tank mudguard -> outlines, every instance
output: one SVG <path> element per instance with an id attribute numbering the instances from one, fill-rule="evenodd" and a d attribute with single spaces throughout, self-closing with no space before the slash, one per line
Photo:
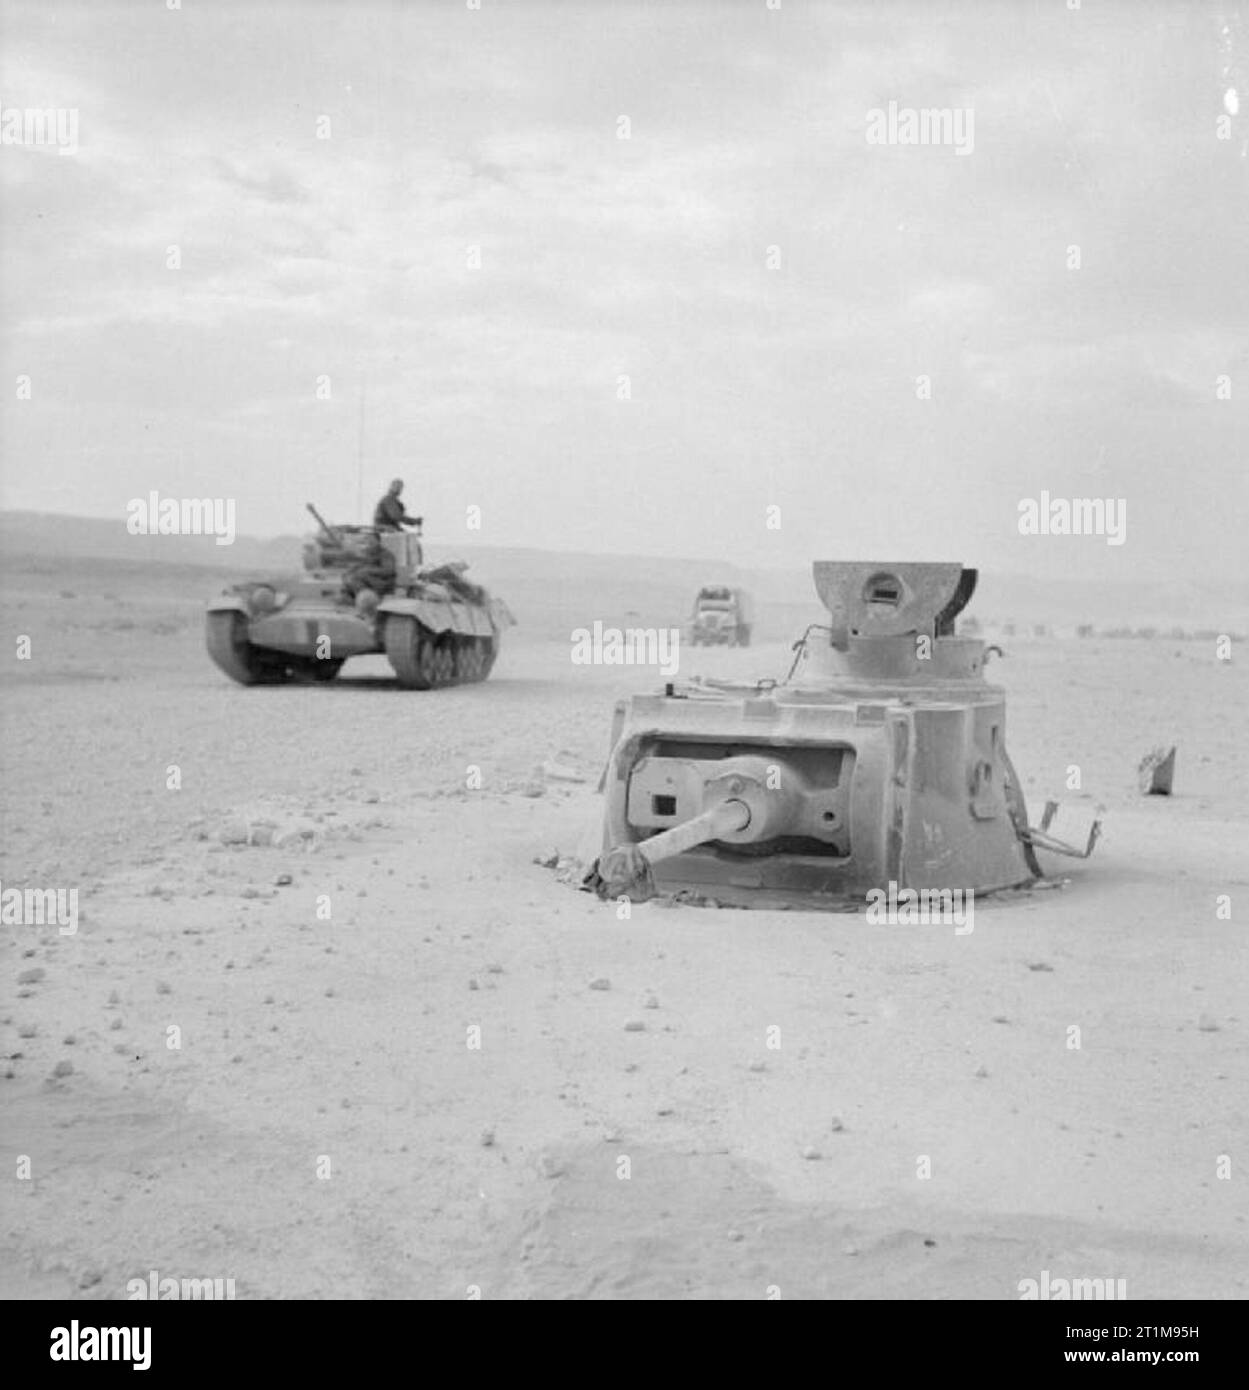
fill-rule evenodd
<path id="1" fill-rule="evenodd" d="M 487 610 L 448 597 L 444 598 L 428 595 L 413 597 L 387 597 L 379 607 L 379 614 L 412 617 L 428 630 L 440 635 L 449 631 L 470 636 L 492 637 L 496 631 Z"/>

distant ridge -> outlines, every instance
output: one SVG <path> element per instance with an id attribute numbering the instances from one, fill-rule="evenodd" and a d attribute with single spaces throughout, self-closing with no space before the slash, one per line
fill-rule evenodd
<path id="1" fill-rule="evenodd" d="M 544 605 L 575 613 L 601 595 L 600 607 L 642 615 L 671 614 L 667 621 L 681 622 L 698 586 L 718 580 L 746 587 L 782 621 L 817 620 L 822 611 L 814 592 L 807 556 L 788 568 L 771 569 L 740 566 L 724 561 L 548 551 L 426 536 L 426 553 L 432 561 L 463 556 L 481 582 L 505 597 L 540 594 Z M 1243 584 L 1216 589 L 1192 581 L 1090 584 L 1078 579 L 1043 580 L 1021 575 L 982 571 L 977 591 L 967 612 L 987 621 L 1010 621 L 1059 629 L 1092 622 L 1099 630 L 1120 625 L 1187 626 L 1235 632 L 1249 627 L 1249 592 Z M 228 575 L 240 571 L 267 573 L 300 568 L 301 536 L 256 537 L 239 535 L 230 546 L 217 545 L 213 536 L 130 535 L 124 521 L 34 512 L 0 511 L 0 557 L 10 566 L 21 557 L 92 559 L 144 566 L 193 566 Z M 945 556 L 972 564 L 975 556 Z"/>

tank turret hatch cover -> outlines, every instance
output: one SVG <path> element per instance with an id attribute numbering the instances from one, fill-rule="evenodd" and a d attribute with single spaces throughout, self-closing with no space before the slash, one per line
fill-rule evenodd
<path id="1" fill-rule="evenodd" d="M 978 572 L 956 563 L 818 562 L 812 565 L 817 594 L 831 615 L 831 644 L 845 651 L 850 635 L 881 636 L 923 633 L 936 637 L 952 635 L 955 617 L 965 608 L 975 589 Z"/>

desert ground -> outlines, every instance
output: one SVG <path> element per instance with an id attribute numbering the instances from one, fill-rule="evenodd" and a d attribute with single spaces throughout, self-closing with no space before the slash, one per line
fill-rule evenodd
<path id="1" fill-rule="evenodd" d="M 203 650 L 202 610 L 221 578 L 193 567 L 7 554 L 0 569 L 2 884 L 78 887 L 78 933 L 27 925 L 1 934 L 0 1297 L 121 1299 L 132 1278 L 232 1278 L 241 1298 L 1018 1298 L 1021 1279 L 1125 1278 L 1129 1299 L 1249 1296 L 1249 1063 L 1244 924 L 1249 913 L 1249 665 L 1204 641 L 1007 637 L 989 675 L 1008 690 L 1008 744 L 1035 818 L 1051 793 L 1074 811 L 1105 806 L 1105 838 L 1087 863 L 1041 856 L 1051 884 L 977 902 L 974 930 L 868 925 L 864 913 L 748 912 L 651 901 L 621 916 L 535 860 L 570 855 L 595 820 L 614 700 L 660 683 L 655 671 L 570 664 L 567 610 L 614 622 L 631 608 L 628 567 L 598 588 L 556 561 L 518 596 L 485 570 L 473 574 L 512 602 L 519 620 L 488 683 L 430 694 L 397 690 L 382 659 L 352 661 L 332 686 L 242 689 L 214 669 Z M 797 628 L 773 614 L 750 650 L 682 651 L 682 675 L 783 675 Z M 1161 743 L 1179 745 L 1174 797 L 1144 798 L 1135 779 L 1141 754 Z"/>

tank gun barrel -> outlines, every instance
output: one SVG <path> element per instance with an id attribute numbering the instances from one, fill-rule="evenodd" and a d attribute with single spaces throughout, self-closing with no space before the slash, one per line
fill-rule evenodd
<path id="1" fill-rule="evenodd" d="M 316 521 L 322 532 L 332 545 L 338 546 L 342 544 L 342 536 L 323 519 L 313 504 L 306 502 L 306 508 Z"/>

